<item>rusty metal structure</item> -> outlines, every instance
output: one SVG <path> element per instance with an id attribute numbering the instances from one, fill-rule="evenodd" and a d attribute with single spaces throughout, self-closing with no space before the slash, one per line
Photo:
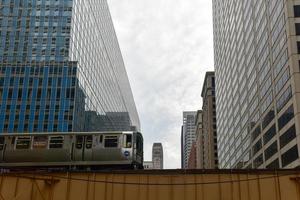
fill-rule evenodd
<path id="1" fill-rule="evenodd" d="M 0 200 L 10 200 L 14 199 L 23 200 L 130 200 L 300 200 L 300 170 L 279 170 L 275 171 L 265 170 L 149 170 L 141 171 L 118 171 L 96 172 L 70 172 L 60 173 L 28 172 L 2 173 L 0 177 Z"/>

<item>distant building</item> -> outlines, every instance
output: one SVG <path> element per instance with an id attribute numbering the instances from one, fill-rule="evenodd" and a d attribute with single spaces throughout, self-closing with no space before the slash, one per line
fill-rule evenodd
<path id="1" fill-rule="evenodd" d="M 216 118 L 216 114 L 215 91 L 215 77 L 214 72 L 207 72 L 205 76 L 205 78 L 201 95 L 203 99 L 202 114 L 202 125 L 203 123 L 202 133 L 203 137 L 200 139 L 202 139 L 203 149 L 202 154 L 203 152 L 203 168 L 208 169 L 218 168 L 218 158 L 217 141 Z"/>
<path id="2" fill-rule="evenodd" d="M 195 142 L 196 150 L 196 168 L 201 169 L 205 168 L 204 167 L 203 164 L 204 160 L 204 156 L 203 151 L 204 153 L 203 134 L 203 127 L 202 110 L 198 110 L 197 113 L 195 122 L 196 134 L 196 144 Z"/>
<path id="3" fill-rule="evenodd" d="M 197 112 L 193 111 L 184 111 L 183 114 L 183 119 L 182 134 L 181 132 L 182 138 L 181 142 L 182 154 L 182 168 L 188 168 L 188 164 L 189 156 L 192 146 L 192 143 L 196 140 L 195 129 L 195 119 Z"/>
<path id="4" fill-rule="evenodd" d="M 154 143 L 152 149 L 152 155 L 153 169 L 163 169 L 163 147 L 161 143 Z"/>
<path id="5" fill-rule="evenodd" d="M 184 150 L 183 145 L 184 141 L 183 132 L 183 126 L 181 126 L 181 167 L 183 170 L 184 166 Z"/>
<path id="6" fill-rule="evenodd" d="M 145 170 L 153 169 L 153 162 L 151 161 L 144 161 L 143 164 Z"/>

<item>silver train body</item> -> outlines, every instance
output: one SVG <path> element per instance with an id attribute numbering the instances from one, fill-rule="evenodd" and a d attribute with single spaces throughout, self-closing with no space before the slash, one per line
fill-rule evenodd
<path id="1" fill-rule="evenodd" d="M 138 168 L 142 168 L 143 164 L 143 138 L 140 132 L 89 132 L 87 133 L 82 132 L 78 133 L 43 133 L 21 134 L 10 134 L 0 135 L 0 167 L 4 168 L 11 167 L 45 167 L 49 168 L 54 167 L 93 167 L 93 168 L 109 166 L 124 166 Z"/>

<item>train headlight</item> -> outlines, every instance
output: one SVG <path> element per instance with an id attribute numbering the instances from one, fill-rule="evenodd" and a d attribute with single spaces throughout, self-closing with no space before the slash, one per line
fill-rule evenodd
<path id="1" fill-rule="evenodd" d="M 130 156 L 130 152 L 129 151 L 125 151 L 124 154 L 126 157 Z"/>

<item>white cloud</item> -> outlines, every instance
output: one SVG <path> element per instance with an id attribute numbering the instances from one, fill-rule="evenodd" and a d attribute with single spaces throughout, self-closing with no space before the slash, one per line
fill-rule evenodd
<path id="1" fill-rule="evenodd" d="M 180 135 L 182 120 L 182 110 L 196 110 L 200 108 L 202 104 L 201 95 L 202 84 L 206 70 L 213 70 L 213 54 L 211 1 L 206 0 L 123 0 L 108 0 L 109 5 L 125 63 L 131 84 L 140 118 L 145 144 L 145 159 L 150 161 L 151 157 L 152 142 L 162 142 L 164 149 L 165 168 L 180 168 Z"/>

